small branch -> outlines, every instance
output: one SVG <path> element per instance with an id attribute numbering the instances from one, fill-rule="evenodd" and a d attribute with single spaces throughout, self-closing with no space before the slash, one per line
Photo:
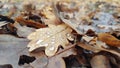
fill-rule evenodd
<path id="1" fill-rule="evenodd" d="M 48 58 L 51 58 L 64 52 L 74 47 L 75 47 L 76 43 L 74 44 L 73 44 L 69 46 L 63 50 L 50 57 Z"/>

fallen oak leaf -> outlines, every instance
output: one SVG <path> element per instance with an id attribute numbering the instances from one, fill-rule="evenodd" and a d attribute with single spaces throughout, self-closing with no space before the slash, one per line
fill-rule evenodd
<path id="1" fill-rule="evenodd" d="M 79 44 L 77 45 L 84 49 L 92 51 L 96 53 L 101 51 L 105 51 L 116 55 L 119 57 L 120 57 L 120 53 L 116 51 L 108 49 L 103 48 L 99 46 L 95 46 L 97 45 L 93 46 L 89 45 L 90 44 L 85 44 L 81 42 L 76 43 Z"/>
<path id="2" fill-rule="evenodd" d="M 68 35 L 69 37 L 72 31 L 72 29 L 66 25 L 64 24 L 62 24 L 57 26 L 55 25 L 49 25 L 49 27 L 45 28 L 43 28 L 36 30 L 36 32 L 31 33 L 28 37 L 29 41 L 30 39 L 31 41 L 28 45 L 28 46 L 30 49 L 29 50 L 30 52 L 36 49 L 41 47 L 45 47 L 45 53 L 47 56 L 51 56 L 55 55 L 55 54 L 58 49 L 58 48 L 60 45 L 63 46 L 64 49 L 69 42 L 68 41 Z"/>
<path id="3" fill-rule="evenodd" d="M 98 40 L 99 40 L 106 43 L 107 44 L 111 46 L 118 47 L 120 47 L 120 40 L 111 35 L 107 33 L 99 33 L 98 36 Z"/>

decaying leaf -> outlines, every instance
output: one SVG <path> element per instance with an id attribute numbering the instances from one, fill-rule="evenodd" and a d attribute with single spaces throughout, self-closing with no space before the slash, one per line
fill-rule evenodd
<path id="1" fill-rule="evenodd" d="M 107 33 L 100 33 L 98 34 L 98 38 L 101 42 L 102 41 L 111 46 L 120 47 L 120 40 L 111 35 Z"/>
<path id="2" fill-rule="evenodd" d="M 69 43 L 67 39 L 67 36 L 69 36 L 68 33 L 69 35 L 72 31 L 72 29 L 67 26 L 68 25 L 62 24 L 57 26 L 53 25 L 49 25 L 49 27 L 45 28 L 43 28 L 36 30 L 36 32 L 31 33 L 28 37 L 29 41 L 30 39 L 31 41 L 28 45 L 28 46 L 30 49 L 29 50 L 30 52 L 36 49 L 41 47 L 45 47 L 45 52 L 47 56 L 53 56 L 56 52 L 58 50 L 58 46 L 62 45 L 64 48 L 65 48 L 68 43 Z"/>

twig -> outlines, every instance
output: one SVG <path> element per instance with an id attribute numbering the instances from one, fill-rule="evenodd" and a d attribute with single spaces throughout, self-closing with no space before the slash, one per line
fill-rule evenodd
<path id="1" fill-rule="evenodd" d="M 51 58 L 64 52 L 74 47 L 75 47 L 76 43 L 74 44 L 70 46 L 69 46 L 63 50 L 61 51 L 60 51 L 54 55 L 48 58 Z"/>

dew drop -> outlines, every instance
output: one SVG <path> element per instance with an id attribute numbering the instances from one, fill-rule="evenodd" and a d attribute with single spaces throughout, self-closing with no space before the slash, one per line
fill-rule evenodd
<path id="1" fill-rule="evenodd" d="M 50 37 L 48 34 L 47 37 Z"/>
<path id="2" fill-rule="evenodd" d="M 41 43 L 43 40 L 39 40 L 35 43 L 37 44 Z"/>
<path id="3" fill-rule="evenodd" d="M 49 45 L 48 44 L 44 44 L 45 47 Z"/>
<path id="4" fill-rule="evenodd" d="M 49 50 L 53 51 L 55 48 L 54 47 L 50 47 Z"/>
<path id="5" fill-rule="evenodd" d="M 52 44 L 56 43 L 52 41 L 51 44 Z"/>
<path id="6" fill-rule="evenodd" d="M 70 37 L 70 34 L 67 33 L 67 37 Z"/>

